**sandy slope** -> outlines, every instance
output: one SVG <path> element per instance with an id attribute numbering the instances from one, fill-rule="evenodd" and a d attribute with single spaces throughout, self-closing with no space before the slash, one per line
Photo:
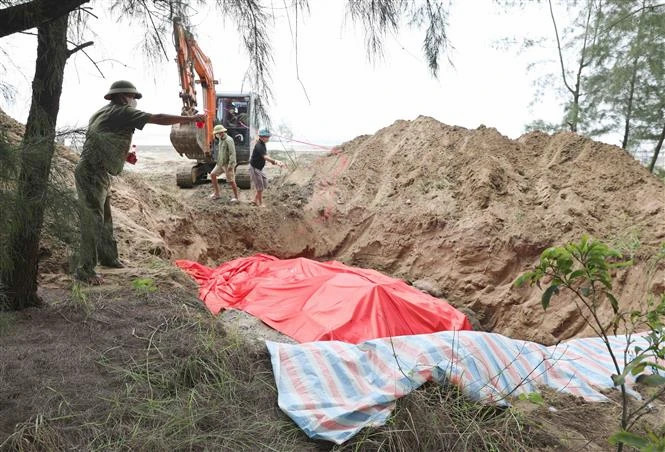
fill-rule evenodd
<path id="1" fill-rule="evenodd" d="M 608 241 L 635 257 L 636 266 L 617 274 L 617 293 L 624 307 L 638 306 L 646 290 L 665 290 L 665 267 L 648 271 L 647 259 L 665 239 L 665 185 L 619 148 L 592 141 L 568 132 L 552 136 L 535 132 L 512 141 L 490 128 L 471 130 L 446 125 L 426 116 L 412 121 L 398 121 L 371 136 L 361 136 L 309 164 L 301 162 L 287 174 L 275 174 L 273 187 L 266 195 L 270 207 L 260 210 L 245 203 L 229 205 L 227 189 L 221 202 L 206 199 L 211 187 L 205 183 L 190 190 L 178 190 L 174 182 L 175 165 L 187 162 L 153 162 L 143 171 L 128 171 L 113 180 L 114 222 L 122 256 L 132 265 L 126 272 L 108 273 L 111 280 L 135 275 L 168 276 L 177 284 L 186 284 L 168 264 L 174 258 L 194 259 L 211 264 L 262 251 L 283 257 L 300 256 L 340 260 L 348 264 L 369 267 L 403 278 L 476 312 L 483 328 L 516 337 L 550 343 L 576 335 L 589 335 L 569 298 L 561 297 L 545 315 L 539 305 L 540 289 L 514 289 L 511 282 L 535 261 L 545 247 L 579 238 L 584 232 Z M 65 284 L 67 259 L 65 246 L 52 239 L 43 245 L 51 251 L 42 263 L 45 284 Z M 59 147 L 57 162 L 63 173 L 71 175 L 77 154 Z M 0 121 L 16 141 L 23 127 L 4 116 Z M 241 197 L 247 202 L 251 193 L 245 191 Z"/>
<path id="2" fill-rule="evenodd" d="M 655 275 L 647 276 L 647 259 L 665 239 L 665 186 L 622 150 L 569 133 L 556 134 L 530 133 L 514 141 L 487 127 L 474 130 L 448 126 L 425 116 L 412 121 L 399 121 L 371 136 L 360 137 L 342 146 L 339 152 L 309 168 L 315 189 L 305 211 L 321 239 L 315 248 L 314 255 L 330 255 L 356 265 L 369 266 L 412 280 L 425 279 L 453 302 L 475 310 L 486 328 L 516 337 L 550 343 L 572 336 L 589 334 L 569 298 L 553 302 L 556 307 L 543 316 L 539 289 L 512 289 L 511 284 L 519 273 L 534 263 L 543 248 L 578 238 L 585 233 L 610 242 L 635 256 L 636 266 L 618 275 L 618 294 L 625 307 L 638 305 L 646 289 L 663 291 L 665 271 L 662 263 Z"/>

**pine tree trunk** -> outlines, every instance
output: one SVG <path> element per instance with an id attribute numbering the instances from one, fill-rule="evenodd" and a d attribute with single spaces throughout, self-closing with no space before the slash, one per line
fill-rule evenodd
<path id="1" fill-rule="evenodd" d="M 65 66 L 68 55 L 67 39 L 68 14 L 38 26 L 38 42 L 36 66 L 32 87 L 32 102 L 21 147 L 21 166 L 17 189 L 17 201 L 13 212 L 8 213 L 12 216 L 12 228 L 8 244 L 13 267 L 2 274 L 3 289 L 11 309 L 17 310 L 40 304 L 40 300 L 37 294 L 37 282 L 39 259 L 39 248 L 48 182 L 55 145 L 54 140 Z"/>
<path id="2" fill-rule="evenodd" d="M 630 125 L 632 118 L 633 107 L 635 90 L 637 75 L 637 69 L 638 59 L 636 56 L 633 61 L 632 73 L 631 80 L 629 87 L 629 94 L 628 103 L 626 107 L 626 114 L 624 122 L 624 133 L 621 147 L 626 150 L 628 144 L 630 133 Z"/>
<path id="3" fill-rule="evenodd" d="M 577 132 L 578 128 L 579 116 L 579 94 L 580 96 L 579 87 L 579 80 L 578 82 L 578 86 L 576 86 L 576 90 L 573 97 L 572 116 L 570 123 L 569 121 L 570 131 L 573 132 Z"/>
<path id="4" fill-rule="evenodd" d="M 627 150 L 630 132 L 630 124 L 632 120 L 635 91 L 637 83 L 638 66 L 640 54 L 637 49 L 642 42 L 643 28 L 643 19 L 645 12 L 646 1 L 642 0 L 642 6 L 643 10 L 640 14 L 640 18 L 638 25 L 637 34 L 633 42 L 631 52 L 634 53 L 631 78 L 629 89 L 629 95 L 624 126 L 624 135 L 621 148 Z"/>
<path id="5" fill-rule="evenodd" d="M 649 172 L 653 172 L 656 163 L 661 149 L 664 141 L 665 141 L 665 126 L 664 126 L 655 149 L 654 152 L 652 159 L 649 166 Z"/>

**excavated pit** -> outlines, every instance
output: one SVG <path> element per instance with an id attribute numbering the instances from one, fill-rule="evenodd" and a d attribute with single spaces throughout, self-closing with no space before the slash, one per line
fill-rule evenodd
<path id="1" fill-rule="evenodd" d="M 619 298 L 625 308 L 639 306 L 648 291 L 663 291 L 665 267 L 650 269 L 648 261 L 665 239 L 665 186 L 622 150 L 569 133 L 550 135 L 534 132 L 512 141 L 489 127 L 475 130 L 447 126 L 425 116 L 412 121 L 399 121 L 371 136 L 358 137 L 329 154 L 282 177 L 269 196 L 271 207 L 266 209 L 222 206 L 201 214 L 197 228 L 200 238 L 208 231 L 206 251 L 191 257 L 213 263 L 258 251 L 284 257 L 303 256 L 319 259 L 336 259 L 352 265 L 370 267 L 401 278 L 476 313 L 483 328 L 516 337 L 550 344 L 572 336 L 591 335 L 571 298 L 563 294 L 545 314 L 540 306 L 540 288 L 515 289 L 512 283 L 519 274 L 534 264 L 545 247 L 574 240 L 586 233 L 609 242 L 633 257 L 636 265 L 615 275 Z M 170 242 L 180 253 L 192 250 Z M 609 306 L 600 315 L 610 317 Z"/>
<path id="2" fill-rule="evenodd" d="M 658 293 L 665 290 L 665 265 L 651 269 L 649 259 L 665 239 L 665 185 L 619 148 L 590 140 L 569 132 L 550 135 L 534 131 L 513 141 L 490 128 L 468 129 L 446 125 L 426 116 L 412 121 L 398 121 L 370 136 L 361 136 L 284 174 L 273 174 L 273 186 L 266 194 L 267 208 L 257 208 L 246 203 L 251 193 L 243 192 L 244 203 L 237 205 L 207 199 L 211 186 L 202 184 L 191 190 L 178 190 L 172 178 L 177 165 L 189 165 L 181 161 L 168 164 L 158 159 L 113 181 L 114 224 L 123 259 L 132 262 L 135 274 L 153 267 L 156 259 L 168 267 L 174 259 L 189 259 L 212 265 L 241 256 L 262 252 L 285 258 L 301 256 L 317 259 L 336 259 L 348 264 L 371 268 L 408 280 L 418 287 L 476 313 L 482 328 L 517 338 L 551 344 L 570 337 L 591 335 L 571 298 L 565 294 L 555 299 L 546 314 L 540 306 L 540 288 L 513 288 L 512 283 L 519 274 L 534 264 L 544 248 L 577 239 L 585 233 L 606 241 L 632 256 L 635 266 L 615 274 L 616 292 L 623 308 L 638 307 L 648 290 Z M 62 244 L 55 241 L 44 246 L 53 250 L 41 266 L 48 273 L 62 273 L 66 265 Z M 71 174 L 77 155 L 60 147 L 56 163 Z M 18 138 L 23 127 L 5 116 L 3 126 Z M 599 316 L 609 319 L 609 306 Z"/>

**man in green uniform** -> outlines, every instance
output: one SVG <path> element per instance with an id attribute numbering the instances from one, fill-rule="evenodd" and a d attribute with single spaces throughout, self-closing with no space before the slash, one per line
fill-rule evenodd
<path id="1" fill-rule="evenodd" d="M 75 178 L 80 207 L 80 240 L 79 261 L 74 275 L 76 279 L 92 284 L 101 284 L 102 280 L 94 271 L 98 262 L 105 267 L 121 268 L 123 265 L 118 258 L 117 244 L 113 236 L 113 228 L 110 203 L 110 175 L 118 175 L 122 170 L 129 153 L 132 137 L 135 129 L 142 130 L 146 123 L 169 125 L 180 123 L 205 121 L 205 115 L 185 116 L 162 114 L 150 114 L 136 109 L 136 100 L 142 97 L 133 84 L 127 81 L 121 80 L 113 83 L 104 98 L 110 102 L 91 116 L 80 160 L 75 169 Z"/>
<path id="2" fill-rule="evenodd" d="M 218 141 L 218 150 L 217 163 L 210 175 L 214 192 L 210 197 L 213 199 L 220 199 L 220 194 L 219 185 L 217 179 L 224 171 L 227 182 L 232 188 L 234 196 L 229 202 L 238 202 L 238 191 L 235 179 L 236 155 L 235 144 L 233 138 L 226 133 L 227 129 L 222 125 L 216 125 L 213 130 L 213 134 Z"/>

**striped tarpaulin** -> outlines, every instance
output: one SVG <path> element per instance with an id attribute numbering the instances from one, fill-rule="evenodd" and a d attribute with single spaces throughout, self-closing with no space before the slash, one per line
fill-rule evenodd
<path id="1" fill-rule="evenodd" d="M 449 332 L 376 339 L 355 345 L 336 341 L 321 341 L 294 345 L 267 341 L 278 391 L 278 405 L 311 438 L 327 440 L 340 444 L 352 437 L 363 427 L 385 423 L 394 407 L 395 400 L 432 379 L 439 381 L 445 379 L 457 385 L 471 398 L 489 403 L 507 404 L 506 398 L 524 393 L 537 392 L 539 387 L 545 386 L 592 401 L 607 400 L 599 391 L 614 386 L 610 376 L 616 372 L 605 346 L 600 338 L 575 339 L 548 347 L 536 343 L 510 339 L 498 334 L 467 331 Z M 611 344 L 618 360 L 622 360 L 627 340 L 625 336 L 611 337 Z M 630 349 L 639 346 L 645 347 L 645 338 L 633 335 Z"/>

